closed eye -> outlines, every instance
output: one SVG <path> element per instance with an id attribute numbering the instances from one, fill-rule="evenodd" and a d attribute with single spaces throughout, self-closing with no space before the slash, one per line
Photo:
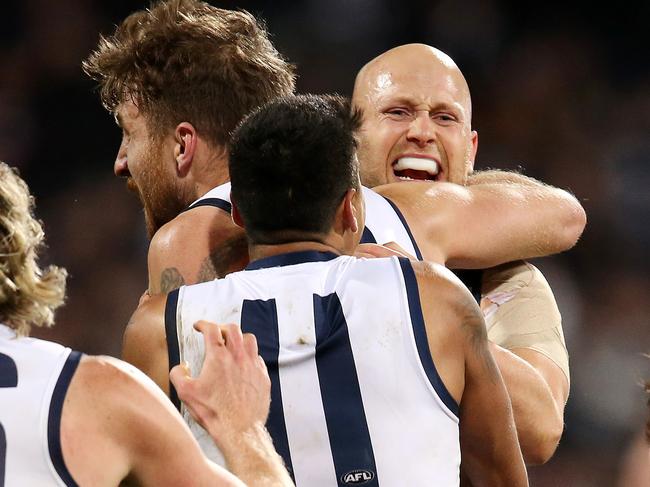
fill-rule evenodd
<path id="1" fill-rule="evenodd" d="M 444 125 L 448 125 L 457 122 L 457 118 L 454 116 L 450 114 L 446 113 L 438 113 L 433 115 L 433 119 Z"/>
<path id="2" fill-rule="evenodd" d="M 398 120 L 409 118 L 413 114 L 410 110 L 400 107 L 394 107 L 396 108 L 391 108 L 384 111 L 384 114 L 389 116 L 390 118 Z"/>

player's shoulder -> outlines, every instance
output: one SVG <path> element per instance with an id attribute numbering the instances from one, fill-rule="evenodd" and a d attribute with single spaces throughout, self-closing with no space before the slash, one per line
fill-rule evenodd
<path id="1" fill-rule="evenodd" d="M 159 413 L 164 409 L 171 411 L 173 407 L 162 391 L 155 383 L 136 367 L 114 357 L 83 355 L 72 379 L 66 396 L 67 424 L 86 425 L 90 428 L 98 428 L 114 438 L 120 438 L 122 443 L 129 441 L 127 437 L 139 429 L 147 420 L 148 416 Z"/>
<path id="2" fill-rule="evenodd" d="M 425 261 L 409 261 L 416 277 L 421 296 L 427 305 L 434 303 L 436 308 L 440 310 L 444 308 L 454 313 L 458 312 L 464 315 L 468 309 L 477 307 L 476 302 L 467 288 L 457 276 L 449 269 L 439 264 Z"/>
<path id="3" fill-rule="evenodd" d="M 84 391 L 91 394 L 100 393 L 102 396 L 105 392 L 109 392 L 119 391 L 126 388 L 130 388 L 138 382 L 135 378 L 137 369 L 118 359 L 108 356 L 102 356 L 84 355 L 80 360 L 73 380 L 79 383 Z"/>
<path id="4" fill-rule="evenodd" d="M 77 396 L 70 399 L 76 402 L 76 410 L 87 410 L 94 411 L 93 415 L 109 424 L 115 425 L 117 420 L 132 430 L 147 421 L 147 417 L 156 412 L 173 411 L 174 407 L 156 383 L 136 367 L 122 360 L 108 356 L 94 356 L 84 355 L 81 360 L 70 386 L 70 391 Z"/>
<path id="5" fill-rule="evenodd" d="M 92 394 L 98 394 L 102 396 L 108 393 L 116 395 L 123 398 L 130 394 L 141 392 L 143 394 L 150 389 L 157 390 L 157 386 L 142 372 L 134 366 L 124 361 L 111 356 L 99 355 L 82 355 L 73 379 L 81 383 L 83 389 Z"/>
<path id="6" fill-rule="evenodd" d="M 439 287 L 443 289 L 452 291 L 463 285 L 459 278 L 450 270 L 443 265 L 427 261 L 415 261 L 411 260 L 409 262 L 412 267 L 420 285 L 427 285 Z"/>
<path id="7" fill-rule="evenodd" d="M 164 315 L 169 294 L 158 294 L 149 297 L 145 300 L 141 302 L 134 312 L 126 327 L 126 333 L 130 335 L 142 335 L 143 341 L 149 337 L 164 336 Z"/>
<path id="8" fill-rule="evenodd" d="M 161 227 L 154 235 L 151 241 L 150 248 L 154 248 L 159 251 L 167 249 L 178 249 L 178 245 L 185 246 L 189 245 L 193 242 L 201 242 L 200 237 L 202 233 L 207 235 L 217 233 L 223 229 L 231 229 L 234 225 L 229 214 L 217 208 L 206 206 L 200 206 L 181 213 Z"/>

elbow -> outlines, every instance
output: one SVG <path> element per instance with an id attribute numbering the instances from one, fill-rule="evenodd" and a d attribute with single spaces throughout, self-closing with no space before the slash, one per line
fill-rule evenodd
<path id="1" fill-rule="evenodd" d="M 544 428 L 539 430 L 535 436 L 534 441 L 521 445 L 525 463 L 529 466 L 542 465 L 550 460 L 556 450 L 563 432 L 563 422 L 557 421 Z"/>
<path id="2" fill-rule="evenodd" d="M 561 221 L 561 227 L 559 230 L 559 237 L 556 241 L 557 245 L 557 251 L 560 252 L 568 250 L 575 246 L 583 232 L 586 225 L 587 219 L 585 211 L 578 201 L 573 198 L 572 201 L 565 213 L 565 217 Z"/>
<path id="3" fill-rule="evenodd" d="M 576 201 L 576 206 L 571 213 L 571 216 L 567 224 L 567 231 L 569 235 L 567 237 L 570 246 L 569 248 L 575 245 L 585 229 L 587 221 L 586 213 L 583 207 Z"/>

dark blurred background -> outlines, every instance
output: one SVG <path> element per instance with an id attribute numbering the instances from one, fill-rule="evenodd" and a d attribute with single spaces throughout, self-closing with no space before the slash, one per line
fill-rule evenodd
<path id="1" fill-rule="evenodd" d="M 537 261 L 553 288 L 561 309 L 572 369 L 571 393 L 566 413 L 566 430 L 557 454 L 546 466 L 530 469 L 533 486 L 595 486 L 634 485 L 622 480 L 630 443 L 644 429 L 645 401 L 640 384 L 650 373 L 644 353 L 650 352 L 650 262 L 649 187 L 650 133 L 650 2 L 622 2 L 597 5 L 483 1 L 312 0 L 211 2 L 224 8 L 245 8 L 266 20 L 277 48 L 298 66 L 300 92 L 350 94 L 356 71 L 378 53 L 402 43 L 425 42 L 450 53 L 466 75 L 473 95 L 474 125 L 481 137 L 476 167 L 521 168 L 526 174 L 572 191 L 585 206 L 589 222 L 581 242 L 569 253 Z M 4 23 L 0 33 L 0 159 L 17 166 L 37 197 L 38 213 L 45 225 L 49 246 L 44 260 L 64 266 L 70 271 L 68 304 L 59 312 L 57 328 L 37 334 L 88 352 L 119 355 L 122 330 L 146 285 L 146 239 L 140 205 L 111 171 L 120 136 L 112 117 L 101 108 L 93 83 L 84 77 L 79 64 L 97 44 L 99 33 L 111 33 L 116 22 L 148 3 L 122 0 L 39 0 L 3 1 Z"/>

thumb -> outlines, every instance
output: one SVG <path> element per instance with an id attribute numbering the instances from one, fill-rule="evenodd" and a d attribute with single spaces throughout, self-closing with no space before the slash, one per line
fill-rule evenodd
<path id="1" fill-rule="evenodd" d="M 187 362 L 183 362 L 183 363 L 172 368 L 169 375 L 170 380 L 177 392 L 180 397 L 186 389 L 190 383 L 194 380 L 191 375 L 191 371 Z"/>

